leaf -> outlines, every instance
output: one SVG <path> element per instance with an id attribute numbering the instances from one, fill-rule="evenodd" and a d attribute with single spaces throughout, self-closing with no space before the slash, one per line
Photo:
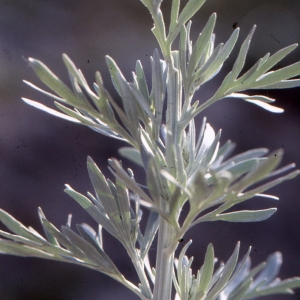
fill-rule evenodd
<path id="1" fill-rule="evenodd" d="M 98 252 L 102 254 L 103 250 L 97 239 L 97 235 L 95 231 L 87 224 L 83 223 L 85 224 L 76 224 L 77 229 L 81 236 L 97 250 Z"/>
<path id="2" fill-rule="evenodd" d="M 101 269 L 101 271 L 107 273 L 119 276 L 121 274 L 120 273 L 116 267 L 106 254 L 102 251 L 101 253 L 96 250 L 92 245 L 77 234 L 69 228 L 64 226 L 62 226 L 62 231 L 64 234 L 76 248 L 80 249 L 86 258 L 93 264 Z"/>
<path id="3" fill-rule="evenodd" d="M 65 100 L 64 99 L 57 96 L 44 90 L 43 90 L 40 88 L 36 86 L 30 82 L 29 82 L 25 80 L 23 80 L 23 82 L 32 88 L 51 98 L 52 98 L 57 101 L 65 102 Z M 25 97 L 24 99 L 26 99 Z"/>
<path id="4" fill-rule="evenodd" d="M 183 79 L 183 83 L 185 86 L 185 82 L 187 78 L 187 66 L 186 59 L 187 37 L 187 30 L 185 26 L 183 26 L 180 32 L 179 52 L 180 69 L 182 74 Z"/>
<path id="5" fill-rule="evenodd" d="M 294 294 L 294 291 L 291 289 L 299 289 L 300 287 L 300 279 L 299 277 L 295 277 L 293 278 L 287 279 L 280 282 L 273 286 L 268 286 L 264 288 L 259 288 L 256 294 L 258 297 L 261 296 L 271 295 L 278 294 Z"/>
<path id="6" fill-rule="evenodd" d="M 80 69 L 77 69 L 75 65 L 71 59 L 65 54 L 62 55 L 63 61 L 69 72 L 69 74 L 73 76 L 73 77 L 77 82 L 77 83 L 83 87 L 89 96 L 90 96 L 94 103 L 97 103 L 99 100 L 99 98 L 90 88 Z M 91 104 L 90 107 L 91 108 L 92 108 Z"/>
<path id="7" fill-rule="evenodd" d="M 244 299 L 244 296 L 251 285 L 254 279 L 250 278 L 246 280 L 240 285 L 229 295 L 227 299 L 230 300 L 239 300 Z"/>
<path id="8" fill-rule="evenodd" d="M 241 192 L 251 185 L 256 182 L 258 182 L 263 179 L 272 171 L 278 166 L 282 159 L 283 152 L 281 149 L 277 151 L 270 154 L 267 160 L 259 161 L 257 161 L 257 167 L 253 169 L 244 177 L 232 186 L 231 189 L 233 191 Z"/>
<path id="9" fill-rule="evenodd" d="M 206 293 L 208 292 L 208 288 L 210 281 L 211 281 L 214 269 L 214 252 L 213 245 L 210 243 L 207 248 L 204 260 L 204 263 L 201 269 L 201 277 L 199 286 L 197 290 L 197 294 Z"/>
<path id="10" fill-rule="evenodd" d="M 198 141 L 201 141 L 201 145 L 200 143 L 199 146 L 197 142 L 196 149 L 193 160 L 189 161 L 188 175 L 189 180 L 191 180 L 193 174 L 194 176 L 196 172 L 199 167 L 199 166 L 212 145 L 214 144 L 215 145 L 214 141 L 218 141 L 219 135 L 217 139 L 216 137 L 214 129 L 207 123 L 203 123 L 203 128 L 205 125 L 205 129 L 203 134 L 203 138 L 201 137 L 202 138 L 199 137 Z"/>
<path id="11" fill-rule="evenodd" d="M 123 229 L 123 222 L 125 222 L 128 216 L 127 215 L 129 212 L 129 200 L 127 194 L 125 200 L 125 194 L 121 195 L 121 184 L 119 185 L 119 189 L 118 191 L 112 182 L 108 180 L 107 181 L 100 170 L 89 156 L 87 162 L 89 174 L 92 183 L 99 200 L 102 204 L 104 208 L 105 212 L 108 216 L 109 220 L 118 232 L 119 240 L 122 235 Z M 119 194 L 122 198 L 118 199 Z M 125 206 L 125 202 L 127 203 Z"/>
<path id="12" fill-rule="evenodd" d="M 140 241 L 141 251 L 141 258 L 144 259 L 147 254 L 154 239 L 159 226 L 159 215 L 158 213 L 154 211 L 150 211 L 147 222 L 143 237 Z"/>
<path id="13" fill-rule="evenodd" d="M 243 43 L 241 47 L 237 58 L 232 69 L 232 73 L 231 75 L 233 80 L 235 80 L 242 70 L 244 66 L 246 58 L 250 44 L 252 38 L 255 30 L 256 29 L 256 25 L 254 25 L 251 30 L 247 37 Z"/>
<path id="14" fill-rule="evenodd" d="M 79 104 L 79 103 L 76 97 L 72 91 L 52 72 L 47 66 L 40 61 L 32 58 L 28 58 L 29 65 L 31 66 L 40 80 L 52 90 L 67 102 L 75 106 Z"/>
<path id="15" fill-rule="evenodd" d="M 57 240 L 48 230 L 44 225 L 43 223 L 43 219 L 47 219 L 46 218 L 41 208 L 41 207 L 38 208 L 38 212 L 39 218 L 41 223 L 45 234 L 48 241 L 49 242 L 53 245 L 55 246 L 59 246 L 59 244 Z"/>
<path id="16" fill-rule="evenodd" d="M 39 243 L 44 243 L 46 240 L 39 235 L 34 234 L 34 233 L 27 228 L 20 222 L 17 220 L 11 215 L 5 211 L 1 209 L 0 210 L 0 221 L 10 230 L 14 233 L 35 242 Z"/>
<path id="17" fill-rule="evenodd" d="M 52 254 L 36 248 L 24 245 L 10 241 L 0 239 L 0 253 L 2 254 L 6 254 L 19 256 L 24 257 L 37 257 L 46 259 L 57 260 L 57 258 Z"/>
<path id="18" fill-rule="evenodd" d="M 126 114 L 127 118 L 131 122 L 126 124 L 127 127 L 134 136 L 138 127 L 139 123 L 138 113 L 135 101 L 129 84 L 124 77 L 122 73 L 115 62 L 110 56 L 106 56 L 106 61 L 109 71 L 111 75 L 112 81 L 117 91 L 121 97 L 123 102 L 123 108 Z"/>
<path id="19" fill-rule="evenodd" d="M 255 149 L 249 150 L 248 151 L 241 153 L 230 158 L 218 166 L 214 167 L 214 171 L 221 171 L 219 170 L 227 169 L 233 165 L 235 165 L 241 162 L 246 161 L 250 159 L 257 159 L 267 154 L 270 151 L 266 148 L 259 148 Z M 220 149 L 217 157 L 221 155 L 222 156 L 223 156 L 228 152 L 233 150 L 234 145 L 230 142 L 227 147 L 227 145 L 226 144 L 222 147 Z M 224 150 L 223 148 L 225 146 Z M 228 146 L 228 151 L 227 149 Z"/>
<path id="20" fill-rule="evenodd" d="M 122 181 L 117 178 L 116 179 L 116 189 L 117 195 L 116 199 L 119 212 L 122 222 L 122 230 L 131 242 L 131 218 L 130 211 L 131 207 L 130 206 L 129 193 L 126 187 Z"/>
<path id="21" fill-rule="evenodd" d="M 22 98 L 23 101 L 29 105 L 46 112 L 54 116 L 76 123 L 81 123 L 81 121 L 76 118 L 68 116 L 69 115 L 63 114 L 46 106 L 40 103 L 26 98 Z"/>
<path id="22" fill-rule="evenodd" d="M 300 86 L 300 79 L 294 79 L 289 80 L 281 80 L 281 81 L 271 85 L 267 85 L 262 87 L 257 88 L 260 89 L 282 89 L 298 87 Z"/>
<path id="23" fill-rule="evenodd" d="M 259 287 L 261 282 L 264 281 L 265 285 L 266 285 L 270 283 L 277 277 L 283 260 L 282 258 L 282 254 L 280 252 L 276 252 L 268 256 L 265 267 L 259 274 L 255 279 L 255 281 L 252 288 L 254 288 Z"/>
<path id="24" fill-rule="evenodd" d="M 233 93 L 225 97 L 241 98 L 247 101 L 250 100 L 250 101 L 253 100 L 260 101 L 266 103 L 271 103 L 275 102 L 275 99 L 273 98 L 268 97 L 261 95 L 252 95 L 252 96 L 245 94 L 237 93 Z"/>
<path id="25" fill-rule="evenodd" d="M 298 44 L 293 44 L 291 45 L 286 47 L 278 51 L 266 60 L 265 63 L 261 64 L 259 71 L 260 75 L 261 75 L 268 71 L 279 62 L 284 58 L 290 53 L 297 48 Z"/>
<path id="26" fill-rule="evenodd" d="M 172 32 L 169 32 L 169 34 L 167 38 L 168 42 L 171 43 L 174 41 L 180 31 L 182 27 L 187 21 L 191 19 L 194 14 L 199 10 L 206 0 L 189 0 L 185 6 L 182 11 L 179 15 L 177 22 L 177 25 Z"/>
<path id="27" fill-rule="evenodd" d="M 276 71 L 271 71 L 259 77 L 253 85 L 251 85 L 251 88 L 260 88 L 264 86 L 271 86 L 282 80 L 284 80 L 300 75 L 300 62 L 298 62 L 281 69 L 280 69 Z"/>
<path id="28" fill-rule="evenodd" d="M 157 11 L 160 9 L 160 6 L 163 0 L 152 0 L 154 9 Z"/>
<path id="29" fill-rule="evenodd" d="M 213 162 L 217 154 L 219 146 L 219 140 L 221 136 L 221 130 L 219 130 L 215 137 L 214 141 L 213 142 L 210 146 L 200 164 L 200 168 L 201 168 L 204 170 L 208 168 L 210 164 L 211 163 Z"/>
<path id="30" fill-rule="evenodd" d="M 227 140 L 225 144 L 224 144 L 219 148 L 215 162 L 213 163 L 214 165 L 213 169 L 218 166 L 219 166 L 220 163 L 231 154 L 235 147 L 236 146 L 235 143 L 234 143 L 229 140 Z M 216 163 L 216 166 L 215 165 Z"/>
<path id="31" fill-rule="evenodd" d="M 222 170 L 221 172 L 225 171 L 225 170 L 231 173 L 232 177 L 232 181 L 247 173 L 252 170 L 256 165 L 257 167 L 257 162 L 261 160 L 266 160 L 266 158 L 254 158 L 246 160 L 245 160 L 232 165 L 227 168 L 225 168 L 225 167 L 220 170 Z"/>
<path id="32" fill-rule="evenodd" d="M 243 299 L 251 299 L 263 296 L 275 294 L 293 294 L 293 289 L 300 287 L 300 278 L 296 277 L 288 279 L 282 281 L 278 278 L 276 278 L 279 272 L 280 268 L 282 264 L 282 256 L 280 252 L 276 252 L 268 257 L 267 262 L 253 269 L 247 276 L 247 277 L 251 276 L 254 280 L 251 286 L 250 286 Z M 258 267 L 260 272 L 254 279 L 254 277 L 258 272 L 253 273 Z"/>
<path id="33" fill-rule="evenodd" d="M 228 57 L 232 51 L 234 47 L 238 37 L 239 33 L 239 28 L 236 28 L 228 40 L 216 55 L 214 60 L 208 60 L 204 66 L 198 70 L 195 74 L 195 81 L 198 85 L 203 83 L 209 80 L 215 76 L 220 70 L 223 64 Z"/>
<path id="34" fill-rule="evenodd" d="M 185 194 L 188 198 L 192 198 L 192 195 L 189 190 L 185 187 L 175 178 L 169 173 L 165 170 L 162 169 L 160 172 L 163 177 L 164 177 L 171 183 L 175 186 L 179 188 L 181 191 L 185 193 Z"/>
<path id="35" fill-rule="evenodd" d="M 177 275 L 178 280 L 180 285 L 183 290 L 184 286 L 185 288 L 186 282 L 183 282 L 183 284 L 181 284 L 182 282 L 182 278 L 184 275 L 184 271 L 185 273 L 184 267 L 187 267 L 188 265 L 187 260 L 187 256 L 186 258 L 185 254 L 189 246 L 191 245 L 192 241 L 191 239 L 189 242 L 185 244 L 185 245 L 182 249 L 178 258 Z"/>
<path id="36" fill-rule="evenodd" d="M 263 108 L 271 112 L 276 113 L 282 113 L 284 110 L 281 108 L 269 104 L 267 103 L 271 103 L 275 101 L 275 99 L 274 99 L 260 95 L 250 96 L 245 94 L 237 93 L 233 93 L 225 97 L 241 98 L 246 101 L 250 103 L 254 104 Z"/>
<path id="37" fill-rule="evenodd" d="M 267 103 L 261 102 L 263 101 L 253 100 L 246 100 L 246 101 L 261 107 L 266 110 L 273 113 L 280 113 L 284 112 L 284 109 L 281 108 L 276 106 L 271 105 Z"/>
<path id="38" fill-rule="evenodd" d="M 216 214 L 215 220 L 219 220 L 231 222 L 253 222 L 262 221 L 267 219 L 274 214 L 277 210 L 276 208 L 270 208 L 268 209 L 258 210 L 254 211 L 244 210 L 235 212 L 225 213 L 217 215 Z"/>
<path id="39" fill-rule="evenodd" d="M 152 4 L 152 0 L 140 0 L 149 10 L 151 13 Z"/>
<path id="40" fill-rule="evenodd" d="M 215 299 L 215 298 L 225 287 L 230 279 L 231 275 L 232 275 L 237 263 L 238 255 L 239 253 L 240 243 L 238 242 L 233 253 L 229 259 L 226 263 L 223 269 L 221 274 L 222 274 L 207 295 L 206 299 L 209 300 Z"/>
<path id="41" fill-rule="evenodd" d="M 137 185 L 137 184 L 125 171 L 120 164 L 116 159 L 110 159 L 109 162 L 110 166 L 112 167 L 115 172 L 115 174 L 119 179 L 123 181 L 126 186 L 141 197 L 149 204 L 150 204 L 152 208 L 153 203 L 154 204 L 150 197 Z"/>
<path id="42" fill-rule="evenodd" d="M 269 55 L 269 53 L 267 53 L 264 57 L 259 59 L 251 68 L 240 77 L 233 82 L 231 82 L 227 88 L 229 88 L 230 92 L 232 90 L 234 91 L 245 90 L 245 88 L 258 78 L 258 70 L 261 65 L 268 59 Z M 227 90 L 226 88 L 226 92 L 228 92 Z M 247 82 L 247 86 L 246 84 Z"/>
<path id="43" fill-rule="evenodd" d="M 85 116 L 77 110 L 76 109 L 74 110 L 70 109 L 67 107 L 57 102 L 54 102 L 57 108 L 64 112 L 66 114 L 65 116 L 69 115 L 71 119 L 72 118 L 77 119 L 78 121 L 84 125 L 88 126 L 92 126 L 92 127 L 96 125 L 94 121 L 93 121 L 89 118 Z"/>
<path id="44" fill-rule="evenodd" d="M 133 162 L 142 167 L 143 167 L 143 161 L 142 163 L 140 152 L 136 149 L 132 147 L 122 147 L 118 149 L 118 153 L 122 156 Z"/>
<path id="45" fill-rule="evenodd" d="M 215 13 L 210 16 L 210 17 L 208 21 L 196 42 L 194 48 L 193 46 L 193 51 L 189 61 L 188 68 L 188 77 L 191 77 L 196 70 L 196 68 L 199 62 L 201 57 L 203 54 L 206 47 L 210 40 L 215 26 L 216 18 L 216 13 Z"/>
<path id="46" fill-rule="evenodd" d="M 167 71 L 167 67 L 165 63 L 160 60 L 159 54 L 157 48 L 154 51 L 153 57 L 151 57 L 152 75 L 152 84 L 151 97 L 153 104 L 153 108 L 156 120 L 155 127 L 155 133 L 158 138 L 161 126 L 163 114 L 163 107 L 165 96 L 166 89 Z"/>
<path id="47" fill-rule="evenodd" d="M 144 169 L 147 170 L 148 168 L 148 164 L 150 158 L 154 157 L 153 149 L 155 151 L 153 146 L 152 141 L 150 137 L 145 130 L 141 129 L 140 146 L 140 155 L 143 165 Z"/>
<path id="48" fill-rule="evenodd" d="M 137 115 L 142 122 L 146 125 L 148 125 L 152 122 L 155 122 L 155 119 L 154 114 L 153 114 L 149 105 L 149 99 L 145 98 L 144 96 L 134 84 L 130 83 L 129 84 L 130 89 L 131 87 L 131 92 L 134 100 L 135 100 L 138 113 Z"/>
<path id="49" fill-rule="evenodd" d="M 66 253 L 61 253 L 61 251 L 57 251 L 59 255 L 64 254 L 70 255 L 70 256 L 74 255 L 78 258 L 83 258 L 83 256 L 82 252 L 69 241 L 55 226 L 46 219 L 42 219 L 43 225 L 46 227 L 50 234 L 54 236 L 60 244 L 67 248 L 68 252 Z M 57 249 L 59 250 L 62 249 L 61 247 Z"/>
<path id="50" fill-rule="evenodd" d="M 146 177 L 147 182 L 147 186 L 149 190 L 151 196 L 154 202 L 158 205 L 160 200 L 164 195 L 166 187 L 166 181 L 164 177 L 162 177 L 157 165 L 155 162 L 155 158 L 151 157 L 148 162 L 147 172 L 147 179 Z"/>
<path id="51" fill-rule="evenodd" d="M 138 60 L 136 63 L 136 72 L 138 87 L 139 91 L 143 94 L 144 98 L 149 100 L 150 102 L 150 97 L 149 92 L 145 75 L 141 62 Z M 149 102 L 148 104 L 150 104 Z"/>
<path id="52" fill-rule="evenodd" d="M 4 237 L 13 241 L 24 244 L 25 245 L 33 247 L 37 247 L 44 245 L 41 243 L 35 242 L 33 241 L 18 235 L 16 235 L 0 230 L 0 236 Z"/>
<path id="53" fill-rule="evenodd" d="M 83 207 L 97 223 L 104 227 L 108 232 L 116 238 L 117 238 L 118 240 L 119 236 L 116 230 L 113 225 L 110 221 L 99 209 L 96 205 L 95 205 L 86 197 L 72 189 L 69 185 L 66 185 L 66 189 L 64 191 Z"/>
<path id="54" fill-rule="evenodd" d="M 116 206 L 115 205 L 115 201 L 112 193 L 107 181 L 101 171 L 94 162 L 91 157 L 88 157 L 87 161 L 87 165 L 89 173 L 90 178 L 96 193 L 98 197 L 98 201 L 101 202 L 102 205 L 107 213 L 110 213 L 111 211 L 115 211 Z"/>
<path id="55" fill-rule="evenodd" d="M 172 0 L 171 14 L 169 30 L 169 33 L 173 31 L 175 28 L 176 27 L 179 13 L 180 5 L 180 0 Z"/>

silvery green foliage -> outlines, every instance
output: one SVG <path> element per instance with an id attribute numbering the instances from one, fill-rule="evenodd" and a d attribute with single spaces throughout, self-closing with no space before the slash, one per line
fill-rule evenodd
<path id="1" fill-rule="evenodd" d="M 192 226 L 208 221 L 253 222 L 265 220 L 275 212 L 277 208 L 269 208 L 251 211 L 245 210 L 227 211 L 237 204 L 255 197 L 263 197 L 278 200 L 275 196 L 264 194 L 266 190 L 299 174 L 292 164 L 277 170 L 283 155 L 281 150 L 269 154 L 266 148 L 255 149 L 230 157 L 234 144 L 229 141 L 220 146 L 221 131 L 215 132 L 205 118 L 198 133 L 193 120 L 199 113 L 212 104 L 226 97 L 236 97 L 276 113 L 283 112 L 281 108 L 272 105 L 274 99 L 261 95 L 248 96 L 244 91 L 251 89 L 266 89 L 289 88 L 300 86 L 300 79 L 290 79 L 300 75 L 300 62 L 272 72 L 273 67 L 296 48 L 296 44 L 282 49 L 272 55 L 267 54 L 241 75 L 255 26 L 251 30 L 241 47 L 232 69 L 212 97 L 201 103 L 193 100 L 194 93 L 205 83 L 218 74 L 234 47 L 239 34 L 239 28 L 235 29 L 225 44 L 215 45 L 214 28 L 217 14 L 212 14 L 195 43 L 190 40 L 191 18 L 206 0 L 189 0 L 180 11 L 180 0 L 173 0 L 169 27 L 167 31 L 160 7 L 163 0 L 141 0 L 149 11 L 154 21 L 153 33 L 157 39 L 161 51 L 155 50 L 151 58 L 152 80 L 148 86 L 141 62 L 137 61 L 132 81 L 127 81 L 113 59 L 107 56 L 106 60 L 114 86 L 122 100 L 121 106 L 114 100 L 104 86 L 100 73 L 96 71 L 96 80 L 91 89 L 80 71 L 67 55 L 63 53 L 63 61 L 69 73 L 72 89 L 67 86 L 43 63 L 33 58 L 27 60 L 39 78 L 52 92 L 45 91 L 26 81 L 28 85 L 54 99 L 57 111 L 31 100 L 23 99 L 28 104 L 64 119 L 87 126 L 104 135 L 125 141 L 130 147 L 120 148 L 120 154 L 144 168 L 147 187 L 143 188 L 135 178 L 132 170 L 123 168 L 121 162 L 113 158 L 109 160 L 109 168 L 115 176 L 115 182 L 106 179 L 93 160 L 88 158 L 87 165 L 94 192 L 83 196 L 67 184 L 65 191 L 100 225 L 96 231 L 86 224 L 76 225 L 78 233 L 72 230 L 70 215 L 66 225 L 58 229 L 48 221 L 39 207 L 39 216 L 44 230 L 45 238 L 31 228 L 26 227 L 4 211 L 0 209 L 0 219 L 12 233 L 1 231 L 0 249 L 1 253 L 23 256 L 32 256 L 78 264 L 104 273 L 122 283 L 142 299 L 171 300 L 172 284 L 176 291 L 175 300 L 227 300 L 252 299 L 267 295 L 293 293 L 292 289 L 300 287 L 300 277 L 281 281 L 276 277 L 282 261 L 281 254 L 277 252 L 269 257 L 266 262 L 252 269 L 248 252 L 242 260 L 238 263 L 239 243 L 226 263 L 217 264 L 212 244 L 208 245 L 203 265 L 194 276 L 191 269 L 192 259 L 185 254 L 191 242 L 186 243 L 177 260 L 174 255 L 179 241 Z M 140 281 L 138 286 L 126 280 L 104 250 L 102 235 L 102 228 L 120 241 L 131 259 Z M 158 231 L 156 266 L 149 260 L 148 252 Z M 141 231 L 142 208 L 150 210 L 145 229 Z M 181 211 L 186 203 L 190 209 L 180 224 Z M 173 50 L 173 42 L 179 36 L 179 50 Z"/>

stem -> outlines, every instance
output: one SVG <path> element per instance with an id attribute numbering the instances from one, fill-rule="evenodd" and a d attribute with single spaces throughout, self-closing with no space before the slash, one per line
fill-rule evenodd
<path id="1" fill-rule="evenodd" d="M 180 121 L 181 125 L 183 129 L 187 127 L 190 121 L 195 118 L 198 114 L 211 105 L 222 98 L 223 97 L 218 97 L 214 95 L 214 96 L 205 102 L 196 109 L 188 116 L 183 120 Z"/>
<path id="2" fill-rule="evenodd" d="M 143 287 L 143 289 L 146 293 L 147 300 L 152 298 L 152 294 L 150 286 L 146 275 L 144 271 L 144 265 L 140 258 L 138 256 L 135 249 L 130 249 L 130 250 L 128 253 L 132 261 L 139 278 Z"/>
<path id="3" fill-rule="evenodd" d="M 174 253 L 169 251 L 168 252 L 168 247 L 174 238 L 174 230 L 172 226 L 164 219 L 161 216 L 160 219 L 158 241 L 156 260 L 156 272 L 154 288 L 153 300 L 171 300 L 172 284 L 172 277 L 174 257 Z"/>
<path id="4" fill-rule="evenodd" d="M 140 297 L 143 300 L 147 300 L 147 298 L 141 293 L 139 288 L 137 287 L 132 283 L 123 277 L 122 278 L 110 276 L 125 286 L 130 290 Z"/>

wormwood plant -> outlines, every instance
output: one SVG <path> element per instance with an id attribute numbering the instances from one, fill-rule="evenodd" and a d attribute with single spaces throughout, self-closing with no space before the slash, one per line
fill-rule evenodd
<path id="1" fill-rule="evenodd" d="M 172 286 L 176 292 L 175 299 L 187 300 L 236 299 L 252 299 L 268 295 L 293 293 L 292 289 L 300 287 L 300 278 L 293 278 L 281 281 L 277 276 L 281 263 L 281 254 L 277 252 L 269 256 L 266 262 L 251 269 L 249 250 L 242 260 L 238 263 L 239 243 L 226 263 L 217 264 L 212 244 L 208 244 L 203 266 L 193 275 L 191 265 L 193 260 L 185 255 L 191 241 L 187 243 L 175 259 L 178 243 L 189 229 L 204 222 L 222 221 L 231 222 L 253 222 L 265 220 L 275 213 L 276 208 L 248 211 L 250 210 L 227 211 L 235 205 L 255 197 L 278 198 L 263 193 L 268 189 L 299 174 L 292 164 L 277 170 L 283 154 L 281 150 L 268 154 L 268 150 L 263 148 L 251 150 L 229 158 L 234 145 L 229 141 L 219 146 L 220 131 L 216 133 L 204 118 L 200 131 L 196 132 L 194 118 L 207 107 L 226 97 L 235 97 L 259 106 L 277 114 L 283 110 L 270 104 L 274 99 L 261 95 L 248 96 L 243 90 L 291 88 L 300 86 L 300 79 L 290 79 L 300 74 L 300 62 L 274 71 L 270 70 L 296 48 L 296 44 L 284 48 L 272 55 L 268 54 L 261 58 L 245 73 L 241 74 L 255 26 L 251 30 L 242 45 L 233 67 L 211 98 L 200 102 L 192 99 L 198 89 L 217 74 L 233 49 L 239 34 L 239 28 L 235 29 L 226 43 L 215 46 L 214 28 L 217 14 L 211 15 L 195 43 L 190 40 L 191 18 L 200 8 L 206 0 L 189 0 L 181 10 L 179 0 L 172 0 L 170 24 L 167 31 L 160 6 L 163 0 L 141 0 L 151 14 L 154 24 L 152 31 L 158 42 L 161 51 L 155 50 L 151 58 L 152 82 L 148 86 L 141 62 L 137 61 L 132 83 L 127 81 L 113 59 L 107 55 L 106 60 L 114 86 L 123 102 L 120 106 L 105 88 L 100 73 L 96 71 L 96 81 L 91 89 L 84 77 L 67 55 L 63 53 L 63 61 L 69 73 L 72 89 L 68 87 L 40 61 L 32 58 L 28 59 L 30 65 L 40 79 L 53 93 L 45 91 L 26 81 L 29 86 L 54 99 L 59 112 L 29 99 L 22 99 L 28 104 L 61 118 L 87 126 L 101 134 L 127 142 L 129 147 L 120 148 L 120 154 L 144 168 L 147 186 L 142 186 L 135 178 L 132 169 L 124 170 L 121 162 L 113 158 L 108 160 L 109 168 L 115 177 L 115 182 L 106 179 L 93 160 L 88 156 L 87 166 L 94 193 L 81 194 L 67 184 L 65 191 L 100 225 L 96 230 L 85 224 L 77 224 L 77 233 L 71 228 L 70 220 L 60 230 L 47 220 L 41 208 L 37 210 L 44 230 L 45 238 L 30 227 L 26 227 L 4 211 L 0 210 L 0 219 L 12 233 L 1 231 L 0 252 L 13 255 L 37 257 L 78 264 L 106 274 L 124 285 L 142 299 L 167 300 L 172 299 Z M 132 261 L 140 283 L 135 285 L 124 277 L 105 251 L 102 238 L 102 228 L 120 241 Z M 155 265 L 147 256 L 157 232 L 158 233 Z M 143 208 L 149 210 L 144 231 L 140 227 Z M 190 209 L 185 216 L 180 216 L 184 205 Z M 174 40 L 178 40 L 178 50 L 174 49 Z"/>

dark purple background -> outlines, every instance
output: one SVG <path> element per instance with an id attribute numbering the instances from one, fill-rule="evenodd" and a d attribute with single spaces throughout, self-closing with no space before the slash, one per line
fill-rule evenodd
<path id="1" fill-rule="evenodd" d="M 98 134 L 87 128 L 69 123 L 36 110 L 19 100 L 23 96 L 52 106 L 52 100 L 44 97 L 23 84 L 22 78 L 42 86 L 23 58 L 32 57 L 42 60 L 67 83 L 67 74 L 61 60 L 61 53 L 67 53 L 83 72 L 90 83 L 94 81 L 94 72 L 100 69 L 108 88 L 115 97 L 105 64 L 104 56 L 108 54 L 114 58 L 129 80 L 137 58 L 142 61 L 148 77 L 150 68 L 149 58 L 157 44 L 150 31 L 152 23 L 148 12 L 138 0 L 70 0 L 8 1 L 0 0 L 0 85 L 0 187 L 1 201 L 0 206 L 26 225 L 41 231 L 37 215 L 37 207 L 41 206 L 49 220 L 58 227 L 65 224 L 68 214 L 73 213 L 74 223 L 88 222 L 95 227 L 95 223 L 79 207 L 73 200 L 62 192 L 66 182 L 80 192 L 92 191 L 85 165 L 87 155 L 92 156 L 106 175 L 112 177 L 106 166 L 107 159 L 112 156 L 118 157 L 116 150 L 122 144 Z M 221 260 L 227 260 L 238 240 L 242 241 L 242 255 L 251 244 L 254 264 L 261 262 L 272 252 L 279 250 L 283 253 L 284 263 L 281 273 L 282 278 L 300 275 L 299 182 L 298 178 L 270 191 L 281 198 L 280 202 L 257 199 L 246 204 L 245 208 L 257 208 L 278 207 L 278 212 L 270 219 L 262 223 L 236 224 L 219 222 L 197 226 L 188 233 L 185 240 L 193 238 L 194 242 L 188 252 L 188 256 L 195 256 L 194 268 L 200 268 L 207 244 L 213 241 L 216 254 Z M 137 299 L 134 295 L 119 284 L 103 275 L 81 267 L 37 259 L 0 256 L 0 298 L 5 300 L 46 299 L 59 300 Z M 277 92 L 265 90 L 265 95 L 278 98 L 277 105 L 285 108 L 285 113 L 280 115 L 272 114 L 239 100 L 227 99 L 209 108 L 199 119 L 205 115 L 216 130 L 223 128 L 222 142 L 231 139 L 238 144 L 236 153 L 258 147 L 266 147 L 272 150 L 283 147 L 285 151 L 284 163 L 296 162 L 300 166 L 299 143 L 299 102 L 300 88 Z M 193 20 L 192 32 L 194 41 L 212 12 L 219 13 L 216 29 L 217 43 L 226 41 L 233 29 L 232 25 L 236 22 L 242 28 L 238 46 L 248 33 L 254 23 L 258 25 L 247 62 L 247 68 L 267 52 L 273 53 L 279 49 L 296 42 L 300 42 L 300 0 L 255 0 L 251 1 L 227 0 L 209 0 Z M 120 244 L 106 235 L 104 242 L 105 248 L 125 276 L 131 278 L 134 271 Z M 195 96 L 203 102 L 215 89 L 226 73 L 222 73 L 211 83 L 206 84 Z M 282 63 L 280 67 L 299 60 L 300 52 L 298 48 Z M 235 51 L 223 71 L 229 70 L 238 51 Z M 166 12 L 171 0 L 164 0 L 163 8 Z M 271 299 L 293 299 L 282 295 Z M 297 294 L 294 299 L 300 299 Z"/>

